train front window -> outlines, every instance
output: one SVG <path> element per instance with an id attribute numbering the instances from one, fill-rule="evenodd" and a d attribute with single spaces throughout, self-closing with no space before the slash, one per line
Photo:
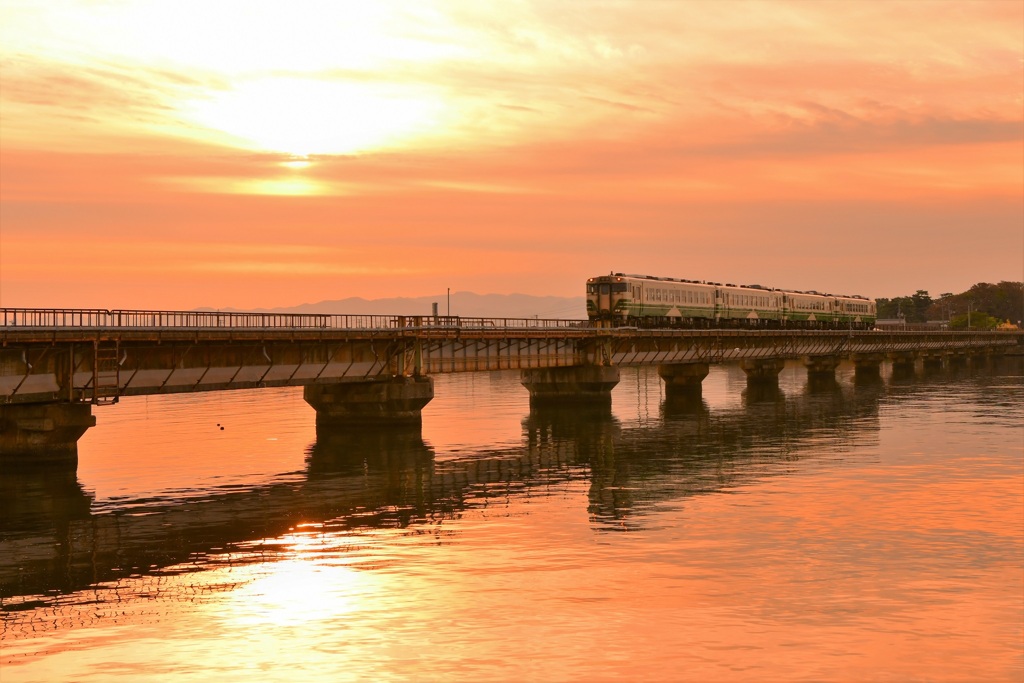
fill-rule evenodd
<path id="1" fill-rule="evenodd" d="M 590 294 L 595 294 L 597 293 L 596 289 L 596 285 L 592 284 L 587 284 L 587 293 Z"/>
<path id="2" fill-rule="evenodd" d="M 600 294 L 609 294 L 610 285 L 608 284 L 601 284 L 600 287 Z"/>
<path id="3" fill-rule="evenodd" d="M 627 283 L 615 283 L 611 285 L 611 292 L 628 292 L 628 287 Z"/>

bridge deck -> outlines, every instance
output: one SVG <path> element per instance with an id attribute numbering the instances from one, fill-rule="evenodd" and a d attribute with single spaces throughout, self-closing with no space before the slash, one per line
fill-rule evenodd
<path id="1" fill-rule="evenodd" d="M 599 328 L 581 320 L 497 319 L 420 316 L 365 316 L 56 309 L 0 309 L 0 403 L 112 400 L 118 396 L 326 383 L 400 375 L 601 365 L 635 365 L 726 362 L 825 356 L 835 357 L 986 353 L 1019 348 L 1024 338 L 1020 332 L 881 331 L 829 330 L 704 330 Z"/>

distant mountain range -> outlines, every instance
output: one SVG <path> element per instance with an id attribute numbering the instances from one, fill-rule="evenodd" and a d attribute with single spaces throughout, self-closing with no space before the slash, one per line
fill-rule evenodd
<path id="1" fill-rule="evenodd" d="M 489 294 L 483 295 L 470 292 L 452 292 L 450 298 L 450 315 L 465 317 L 510 318 L 577 319 L 586 319 L 585 297 L 536 296 L 519 294 Z M 433 303 L 437 303 L 439 315 L 448 315 L 449 300 L 446 294 L 432 296 L 387 298 L 369 300 L 359 297 L 267 309 L 249 309 L 257 312 L 342 314 L 365 315 L 369 314 L 386 315 L 431 315 Z M 219 309 L 225 311 L 231 311 L 239 309 Z"/>

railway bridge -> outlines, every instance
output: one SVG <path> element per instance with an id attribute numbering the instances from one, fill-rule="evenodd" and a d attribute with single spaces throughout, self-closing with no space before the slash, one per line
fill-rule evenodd
<path id="1" fill-rule="evenodd" d="M 787 360 L 802 359 L 811 378 L 831 380 L 841 359 L 854 362 L 858 375 L 878 375 L 881 363 L 891 361 L 895 371 L 911 371 L 916 363 L 941 365 L 972 357 L 989 357 L 1024 348 L 1024 334 L 1017 332 L 802 330 L 703 330 L 603 328 L 582 320 L 490 319 L 443 316 L 377 316 L 74 309 L 0 309 L 0 455 L 36 460 L 76 458 L 78 438 L 96 422 L 92 406 L 116 403 L 119 397 L 279 386 L 304 386 L 304 398 L 316 411 L 317 426 L 419 422 L 422 408 L 433 398 L 433 374 L 518 369 L 533 402 L 609 401 L 621 367 L 655 364 L 666 385 L 666 397 L 697 396 L 711 364 L 739 362 L 751 383 L 773 383 Z"/>

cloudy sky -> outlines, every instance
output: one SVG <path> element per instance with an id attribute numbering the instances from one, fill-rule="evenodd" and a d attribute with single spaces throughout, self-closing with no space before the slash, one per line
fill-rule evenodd
<path id="1" fill-rule="evenodd" d="M 0 306 L 129 308 L 272 307 L 343 298 L 435 295 L 447 291 L 580 295 L 587 276 L 616 271 L 880 296 L 961 291 L 978 281 L 1024 280 L 1024 4 L 1018 0 L 929 1 L 551 0 L 520 2 L 172 0 L 1 0 L 0 19 Z"/>

